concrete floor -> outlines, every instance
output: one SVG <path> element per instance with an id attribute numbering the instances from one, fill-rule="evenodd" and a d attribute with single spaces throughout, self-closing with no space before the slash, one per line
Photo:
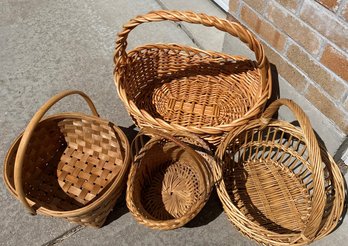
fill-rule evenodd
<path id="1" fill-rule="evenodd" d="M 101 116 L 126 128 L 132 125 L 131 120 L 117 96 L 112 77 L 113 63 L 113 52 L 115 36 L 125 22 L 136 15 L 164 7 L 154 0 L 141 1 L 127 0 L 108 0 L 98 1 L 86 0 L 62 1 L 40 0 L 24 0 L 20 1 L 2 0 L 0 11 L 0 103 L 0 143 L 2 147 L 0 151 L 0 160 L 4 159 L 6 152 L 14 138 L 22 131 L 37 109 L 51 96 L 64 89 L 79 89 L 91 96 Z M 214 194 L 201 214 L 186 226 L 177 230 L 164 232 L 151 230 L 135 222 L 121 200 L 110 215 L 107 223 L 100 231 L 70 224 L 63 220 L 44 217 L 27 215 L 21 205 L 9 194 L 1 180 L 0 199 L 0 245 L 174 245 L 255 245 L 255 243 L 245 238 L 233 228 L 222 211 L 218 198 Z M 176 42 L 193 46 L 192 40 L 182 29 L 171 23 L 143 25 L 129 36 L 129 47 L 152 42 Z M 344 230 L 348 228 L 346 219 L 340 228 L 326 238 L 313 245 L 347 245 L 348 236 Z M 79 111 L 88 112 L 87 108 L 79 98 L 73 97 L 67 99 L 55 106 L 51 112 L 66 111 Z M 206 12 L 215 15 L 225 15 L 208 0 L 183 5 L 187 1 L 179 1 L 182 5 L 175 8 L 190 9 Z M 212 45 L 200 31 L 190 30 L 204 48 Z M 223 41 L 219 35 L 209 35 L 210 39 L 215 37 L 219 50 Z M 161 1 L 173 8 L 171 1 Z"/>

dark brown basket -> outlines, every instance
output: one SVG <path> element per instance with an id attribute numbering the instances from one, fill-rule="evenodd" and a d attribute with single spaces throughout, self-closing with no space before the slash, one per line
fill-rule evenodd
<path id="1" fill-rule="evenodd" d="M 263 109 L 265 104 L 271 93 L 271 76 L 269 64 L 262 46 L 251 33 L 239 24 L 215 17 L 186 11 L 174 11 L 160 10 L 136 17 L 125 24 L 123 29 L 118 35 L 114 59 L 115 65 L 114 78 L 120 97 L 136 124 L 140 127 L 148 126 L 169 131 L 187 131 L 198 135 L 214 145 L 218 145 L 222 137 L 228 132 L 241 125 L 245 124 L 251 119 L 259 116 Z M 241 57 L 174 44 L 151 44 L 138 47 L 131 51 L 126 52 L 128 34 L 140 24 L 144 23 L 164 21 L 165 20 L 177 22 L 182 21 L 216 28 L 238 38 L 248 46 L 255 53 L 256 61 Z"/>
<path id="2" fill-rule="evenodd" d="M 169 134 L 149 128 L 143 128 L 131 146 L 142 146 L 139 151 L 139 147 L 136 150 L 135 158 L 131 167 L 127 187 L 127 205 L 133 215 L 138 222 L 154 229 L 165 230 L 174 229 L 183 226 L 198 214 L 205 204 L 209 197 L 213 186 L 213 177 L 211 171 L 211 166 L 215 164 L 212 154 L 207 144 L 197 137 L 191 134 L 183 133 L 173 133 Z M 141 142 L 143 134 L 148 134 L 152 136 L 151 140 L 145 144 Z"/>
<path id="3" fill-rule="evenodd" d="M 33 214 L 37 213 L 55 217 L 62 217 L 72 222 L 90 226 L 99 227 L 104 223 L 107 216 L 115 204 L 126 183 L 126 175 L 130 162 L 130 149 L 128 140 L 122 131 L 110 122 L 99 117 L 93 103 L 84 93 L 77 91 L 65 91 L 49 99 L 34 116 L 23 133 L 14 141 L 7 154 L 4 165 L 4 177 L 5 183 L 12 194 Z M 85 99 L 93 113 L 93 117 L 80 113 L 61 113 L 42 119 L 43 116 L 54 103 L 71 94 L 79 94 Z"/>
<path id="4" fill-rule="evenodd" d="M 231 222 L 244 234 L 260 243 L 270 245 L 305 245 L 328 234 L 335 228 L 341 217 L 344 204 L 344 181 L 338 167 L 323 145 L 319 144 L 308 119 L 300 107 L 290 100 L 280 99 L 271 104 L 265 111 L 260 119 L 251 121 L 246 125 L 229 134 L 219 147 L 216 154 L 220 165 L 215 166 L 214 172 L 217 183 L 217 191 L 226 213 Z M 281 105 L 287 106 L 295 114 L 301 128 L 296 127 L 288 122 L 270 119 Z"/>

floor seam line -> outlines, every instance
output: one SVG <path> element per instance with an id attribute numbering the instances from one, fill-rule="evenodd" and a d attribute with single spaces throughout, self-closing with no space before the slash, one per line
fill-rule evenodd
<path id="1" fill-rule="evenodd" d="M 42 244 L 42 246 L 48 246 L 55 245 L 60 243 L 71 236 L 84 229 L 85 227 L 86 226 L 79 225 L 67 231 L 55 238 L 51 240 L 46 243 Z"/>
<path id="2" fill-rule="evenodd" d="M 204 49 L 204 47 L 196 40 L 195 40 L 194 36 L 184 25 L 179 23 L 175 23 L 177 27 L 179 27 L 188 37 L 199 49 Z M 160 0 L 155 0 L 160 6 L 163 10 L 169 10 L 167 6 Z"/>

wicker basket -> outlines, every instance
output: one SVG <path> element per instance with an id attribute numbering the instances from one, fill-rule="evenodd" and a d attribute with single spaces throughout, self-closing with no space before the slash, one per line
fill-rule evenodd
<path id="1" fill-rule="evenodd" d="M 304 245 L 323 237 L 332 231 L 336 226 L 341 216 L 344 203 L 344 181 L 337 165 L 326 151 L 324 146 L 318 143 L 308 119 L 302 110 L 292 101 L 285 99 L 279 99 L 271 104 L 259 120 L 254 120 L 227 136 L 218 149 L 216 155 L 220 163 L 214 171 L 214 176 L 217 181 L 217 191 L 226 213 L 230 220 L 241 232 L 260 243 L 270 245 Z M 287 106 L 295 114 L 301 128 L 296 127 L 289 123 L 271 118 L 281 105 Z"/>
<path id="2" fill-rule="evenodd" d="M 166 230 L 174 229 L 183 226 L 198 214 L 205 204 L 209 197 L 213 186 L 213 177 L 211 171 L 211 166 L 215 163 L 213 157 L 207 144 L 196 136 L 185 133 L 168 134 L 160 131 L 144 127 L 133 142 L 132 146 L 143 146 L 137 148 L 135 158 L 129 174 L 127 186 L 127 195 L 126 199 L 128 208 L 138 222 L 153 229 Z M 149 134 L 154 137 L 144 145 L 141 136 L 144 134 Z"/>
<path id="3" fill-rule="evenodd" d="M 160 10 L 139 16 L 129 21 L 118 35 L 114 58 L 115 65 L 114 78 L 119 95 L 136 124 L 140 127 L 149 126 L 170 131 L 187 131 L 198 135 L 214 145 L 219 144 L 222 136 L 236 127 L 245 124 L 252 118 L 258 117 L 271 93 L 271 77 L 270 68 L 262 46 L 253 35 L 239 24 L 203 14 L 188 12 Z M 239 56 L 235 56 L 174 44 L 151 44 L 135 48 L 134 50 L 126 52 L 128 35 L 134 28 L 143 23 L 164 21 L 165 20 L 177 22 L 181 21 L 213 27 L 237 37 L 249 46 L 251 50 L 255 52 L 256 62 Z"/>
<path id="4" fill-rule="evenodd" d="M 4 165 L 4 180 L 11 193 L 33 214 L 37 213 L 49 216 L 60 217 L 79 224 L 97 227 L 101 227 L 126 184 L 126 174 L 130 165 L 130 148 L 127 138 L 121 130 L 110 122 L 100 118 L 91 100 L 84 93 L 77 91 L 65 91 L 53 97 L 39 109 L 32 119 L 24 132 L 14 141 L 7 154 Z M 43 116 L 52 105 L 63 98 L 72 94 L 79 94 L 85 99 L 93 113 L 93 117 L 80 113 L 63 113 L 50 116 L 42 120 Z"/>

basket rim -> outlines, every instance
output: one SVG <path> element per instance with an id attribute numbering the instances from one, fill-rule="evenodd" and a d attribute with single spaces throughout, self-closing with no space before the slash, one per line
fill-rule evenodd
<path id="1" fill-rule="evenodd" d="M 139 109 L 132 99 L 128 99 L 126 91 L 122 86 L 120 81 L 120 77 L 117 73 L 118 67 L 114 64 L 113 76 L 114 82 L 116 86 L 119 97 L 129 112 L 143 119 L 146 118 L 148 123 L 147 124 L 155 125 L 161 127 L 172 130 L 186 131 L 193 132 L 197 134 L 211 134 L 215 135 L 224 133 L 244 124 L 254 116 L 254 114 L 261 113 L 260 107 L 265 104 L 270 97 L 272 92 L 272 78 L 270 65 L 266 71 L 268 72 L 267 87 L 260 94 L 256 95 L 257 99 L 252 107 L 241 117 L 232 121 L 227 124 L 221 124 L 214 126 L 202 126 L 198 127 L 193 125 L 185 126 L 167 121 L 157 117 L 153 117 L 147 110 Z M 127 54 L 131 54 L 139 50 L 146 48 L 150 48 L 157 45 L 179 48 L 184 48 L 185 51 L 190 50 L 203 53 L 212 56 L 216 56 L 228 58 L 235 60 L 241 60 L 245 59 L 256 63 L 256 61 L 241 55 L 232 55 L 221 52 L 207 50 L 203 50 L 199 48 L 189 46 L 175 43 L 149 43 L 147 44 L 141 45 L 134 48 L 127 52 Z M 254 67 L 258 70 L 261 70 L 256 66 Z M 127 64 L 123 64 L 123 66 L 127 66 Z M 115 60 L 116 55 L 114 55 Z"/>
<path id="2" fill-rule="evenodd" d="M 104 202 L 114 191 L 123 179 L 129 167 L 130 163 L 130 145 L 127 137 L 123 131 L 117 126 L 108 120 L 91 115 L 86 114 L 78 112 L 65 112 L 63 113 L 59 113 L 48 116 L 40 120 L 40 124 L 44 122 L 53 120 L 62 119 L 79 119 L 92 120 L 107 123 L 112 123 L 112 128 L 118 133 L 120 138 L 125 141 L 125 156 L 123 162 L 125 164 L 121 166 L 123 167 L 110 187 L 105 191 L 103 195 L 91 203 L 87 205 L 77 209 L 66 211 L 59 211 L 53 210 L 40 206 L 36 212 L 48 215 L 52 215 L 56 217 L 73 217 L 83 215 L 96 208 Z M 15 139 L 12 143 L 6 155 L 4 160 L 3 175 L 3 179 L 5 184 L 7 188 L 14 197 L 18 199 L 17 193 L 14 186 L 12 186 L 7 175 L 7 171 L 9 159 L 10 156 L 15 150 L 21 139 L 24 132 L 24 129 Z M 31 199 L 26 198 L 30 205 L 35 204 Z"/>

